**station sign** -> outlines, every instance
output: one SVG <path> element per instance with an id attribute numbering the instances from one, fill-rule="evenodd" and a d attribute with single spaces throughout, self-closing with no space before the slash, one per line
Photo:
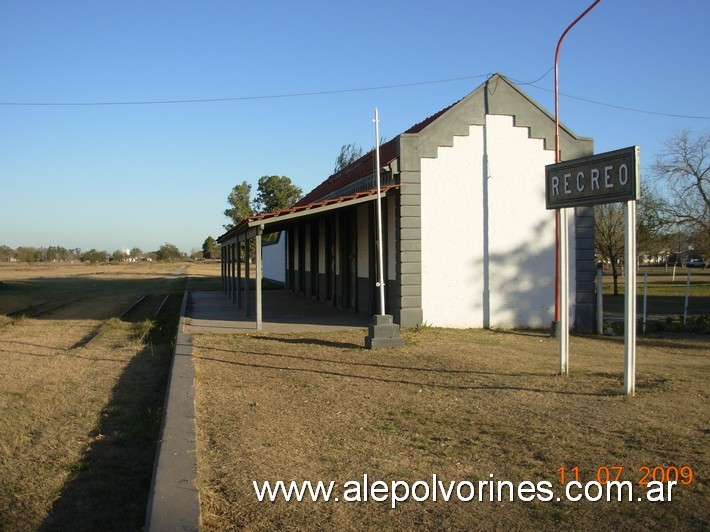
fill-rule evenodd
<path id="1" fill-rule="evenodd" d="M 639 146 L 631 147 L 545 166 L 545 176 L 546 209 L 554 209 L 631 201 L 636 201 L 639 196 L 638 166 L 639 162 Z"/>

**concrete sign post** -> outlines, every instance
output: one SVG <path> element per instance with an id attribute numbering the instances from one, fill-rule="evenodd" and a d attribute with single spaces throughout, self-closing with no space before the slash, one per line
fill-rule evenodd
<path id="1" fill-rule="evenodd" d="M 567 375 L 569 370 L 568 320 L 569 306 L 567 289 L 569 269 L 567 223 L 567 209 L 572 207 L 624 202 L 626 279 L 625 302 L 625 354 L 624 387 L 627 396 L 635 395 L 636 308 L 636 201 L 639 195 L 638 171 L 639 157 L 639 146 L 627 148 L 553 164 L 546 166 L 545 179 L 546 209 L 558 209 L 560 224 L 560 274 L 559 278 L 560 304 L 560 373 Z"/>
<path id="2" fill-rule="evenodd" d="M 625 231 L 626 235 L 625 248 L 625 275 L 626 279 L 625 294 L 625 312 L 624 343 L 625 347 L 624 382 L 624 388 L 626 396 L 635 396 L 635 390 L 636 331 L 636 230 L 635 225 L 636 201 L 626 201 L 624 212 L 625 216 Z"/>
<path id="3" fill-rule="evenodd" d="M 559 337 L 560 369 L 560 375 L 569 375 L 569 237 L 568 233 L 569 225 L 567 208 L 561 208 L 558 213 L 559 225 L 559 286 L 558 290 L 559 296 L 559 328 L 558 333 Z"/>

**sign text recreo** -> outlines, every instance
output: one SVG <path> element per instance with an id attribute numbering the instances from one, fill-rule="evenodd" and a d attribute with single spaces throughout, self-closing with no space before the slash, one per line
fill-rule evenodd
<path id="1" fill-rule="evenodd" d="M 552 209 L 638 200 L 639 195 L 638 176 L 639 146 L 634 146 L 627 148 L 554 164 L 546 165 L 545 187 L 546 193 L 546 209 Z"/>

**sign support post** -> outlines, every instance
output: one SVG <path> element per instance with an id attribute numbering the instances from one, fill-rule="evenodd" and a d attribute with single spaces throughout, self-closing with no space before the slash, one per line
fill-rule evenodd
<path id="1" fill-rule="evenodd" d="M 626 201 L 624 210 L 625 218 L 625 272 L 626 276 L 625 297 L 625 322 L 624 333 L 625 356 L 624 379 L 624 388 L 626 396 L 635 396 L 636 331 L 636 294 L 637 290 L 636 281 L 636 200 Z"/>
<path id="2" fill-rule="evenodd" d="M 569 266 L 568 208 L 561 208 L 558 210 L 559 226 L 559 293 L 559 325 L 558 329 L 560 361 L 560 375 L 569 375 L 569 282 L 568 278 Z"/>
<path id="3" fill-rule="evenodd" d="M 624 389 L 627 396 L 633 396 L 635 391 L 636 313 L 636 201 L 639 195 L 639 147 L 634 146 L 627 148 L 545 166 L 546 209 L 557 209 L 559 222 L 559 299 L 560 303 L 559 326 L 560 352 L 560 374 L 567 375 L 569 371 L 569 310 L 568 289 L 569 263 L 567 210 L 572 207 L 624 202 L 625 236 L 625 263 L 626 279 L 625 302 L 625 340 Z M 598 297 L 601 291 L 601 283 L 598 284 Z"/>

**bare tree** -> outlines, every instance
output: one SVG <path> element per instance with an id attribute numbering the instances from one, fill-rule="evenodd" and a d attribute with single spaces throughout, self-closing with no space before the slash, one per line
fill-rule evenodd
<path id="1" fill-rule="evenodd" d="M 700 233 L 706 237 L 710 234 L 710 132 L 695 135 L 688 130 L 683 130 L 665 142 L 665 149 L 657 158 L 652 168 L 654 182 L 659 188 L 668 191 L 659 207 L 661 215 L 665 224 L 680 226 L 692 234 Z"/>
<path id="2" fill-rule="evenodd" d="M 342 146 L 339 154 L 335 162 L 333 173 L 337 173 L 338 172 L 359 158 L 363 156 L 363 149 L 355 143 L 347 144 Z"/>
<path id="3" fill-rule="evenodd" d="M 624 256 L 625 238 L 625 223 L 623 205 L 616 203 L 595 206 L 595 250 L 602 260 L 609 263 L 612 271 L 613 281 L 613 291 L 614 295 L 618 295 L 618 279 L 619 273 L 618 269 Z M 635 265 L 629 265 L 626 267 L 635 267 Z"/>

